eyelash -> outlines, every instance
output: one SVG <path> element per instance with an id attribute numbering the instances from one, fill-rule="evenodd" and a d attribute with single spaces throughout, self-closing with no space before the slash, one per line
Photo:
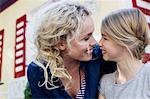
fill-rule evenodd
<path id="1" fill-rule="evenodd" d="M 105 40 L 109 40 L 105 37 L 101 37 Z"/>
<path id="2" fill-rule="evenodd" d="M 106 38 L 104 38 L 104 40 L 109 40 Z"/>
<path id="3" fill-rule="evenodd" d="M 90 36 L 84 38 L 85 41 L 89 40 L 89 37 Z"/>

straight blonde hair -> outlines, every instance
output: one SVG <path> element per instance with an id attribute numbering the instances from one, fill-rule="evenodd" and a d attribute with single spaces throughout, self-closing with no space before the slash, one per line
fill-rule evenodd
<path id="1" fill-rule="evenodd" d="M 133 8 L 129 8 L 131 9 L 125 9 L 119 10 L 115 12 L 112 13 L 104 18 L 102 22 L 101 32 L 103 32 L 107 33 L 110 38 L 116 43 L 127 48 L 127 49 L 132 57 L 134 57 L 138 59 L 142 59 L 141 58 L 144 52 L 145 47 L 147 46 L 150 39 L 149 36 L 149 28 L 144 15 L 139 9 Z"/>

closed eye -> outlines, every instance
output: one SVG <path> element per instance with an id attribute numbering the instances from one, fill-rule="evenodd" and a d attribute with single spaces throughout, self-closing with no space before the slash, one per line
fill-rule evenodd
<path id="1" fill-rule="evenodd" d="M 102 39 L 107 40 L 108 40 L 108 37 L 104 34 L 102 34 Z"/>
<path id="2" fill-rule="evenodd" d="M 89 36 L 88 36 L 84 38 L 85 41 L 89 40 Z"/>
<path id="3" fill-rule="evenodd" d="M 105 37 L 103 37 L 104 40 L 109 40 Z"/>
<path id="4" fill-rule="evenodd" d="M 88 41 L 92 35 L 92 33 L 90 33 L 83 38 L 84 41 Z"/>

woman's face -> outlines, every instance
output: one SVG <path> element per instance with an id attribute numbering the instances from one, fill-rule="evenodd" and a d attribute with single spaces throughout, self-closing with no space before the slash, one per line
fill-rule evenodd
<path id="1" fill-rule="evenodd" d="M 83 33 L 78 37 L 71 41 L 71 48 L 68 49 L 68 53 L 69 57 L 80 61 L 88 61 L 92 59 L 93 46 L 97 43 L 96 42 L 92 34 L 93 34 L 94 30 L 94 24 L 92 19 L 89 15 L 85 20 L 84 22 Z"/>
<path id="2" fill-rule="evenodd" d="M 100 41 L 99 40 L 99 44 L 101 47 L 104 60 L 109 61 L 115 61 L 116 62 L 120 60 L 121 58 L 122 60 L 122 56 L 125 50 L 124 51 L 125 48 L 121 46 L 120 46 L 114 42 L 114 41 L 110 39 L 106 33 L 102 33 L 102 37 Z"/>

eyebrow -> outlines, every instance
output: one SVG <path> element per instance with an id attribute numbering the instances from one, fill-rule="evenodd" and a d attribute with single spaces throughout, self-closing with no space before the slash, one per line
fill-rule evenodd
<path id="1" fill-rule="evenodd" d="M 85 37 L 93 34 L 93 32 L 89 32 L 91 33 L 87 33 L 81 36 L 80 39 L 83 39 Z"/>
<path id="2" fill-rule="evenodd" d="M 88 33 L 85 35 L 92 35 L 94 33 L 92 32 Z"/>
<path id="3" fill-rule="evenodd" d="M 86 35 L 82 35 L 82 37 L 88 36 L 94 34 L 91 32 L 89 33 L 84 34 Z"/>

